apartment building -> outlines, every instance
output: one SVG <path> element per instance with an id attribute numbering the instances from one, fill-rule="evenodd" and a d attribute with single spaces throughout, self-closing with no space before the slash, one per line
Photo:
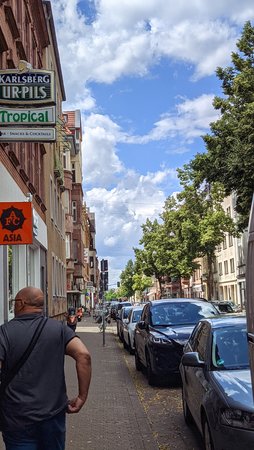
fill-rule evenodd
<path id="1" fill-rule="evenodd" d="M 69 147 L 65 152 L 65 164 L 64 171 L 65 175 L 66 229 L 67 275 L 67 294 L 68 306 L 73 306 L 86 305 L 86 289 L 90 281 L 89 246 L 91 238 L 90 224 L 84 199 L 82 183 L 82 152 L 81 148 L 82 138 L 82 134 L 81 115 L 79 110 L 73 111 L 64 111 L 63 117 L 67 132 Z"/>
<path id="2" fill-rule="evenodd" d="M 46 300 L 46 312 L 51 316 L 61 318 L 66 309 L 65 266 L 65 237 L 64 214 L 62 199 L 63 188 L 62 153 L 62 101 L 66 99 L 50 2 L 39 0 L 0 0 L 0 70 L 7 71 L 12 69 L 14 74 L 22 74 L 23 78 L 29 71 L 35 74 L 40 71 L 46 72 L 49 81 L 49 105 L 48 110 L 56 119 L 56 128 L 54 118 L 45 127 L 29 128 L 33 135 L 32 139 L 24 138 L 24 124 L 15 125 L 15 138 L 6 138 L 9 131 L 4 121 L 5 113 L 1 113 L 0 158 L 0 202 L 31 202 L 33 212 L 32 239 L 29 244 L 0 245 L 0 264 L 3 269 L 0 273 L 0 296 L 7 301 L 0 304 L 0 322 L 7 320 L 13 316 L 12 300 L 19 289 L 27 285 L 37 286 L 43 290 Z M 26 109 L 28 117 L 29 108 L 33 107 L 35 114 L 41 106 L 38 99 L 24 97 L 22 105 Z M 0 108 L 14 108 L 18 115 L 20 104 L 8 103 L 1 96 L 0 101 Z M 11 95 L 11 90 L 7 85 L 6 94 Z M 31 84 L 30 89 L 36 91 L 35 87 Z M 12 122 L 9 129 L 14 129 Z"/>
<path id="3" fill-rule="evenodd" d="M 245 258 L 247 246 L 247 233 L 246 231 L 239 237 L 234 237 L 228 233 L 225 234 L 223 241 L 215 253 L 216 259 L 214 267 L 214 282 L 215 298 L 222 300 L 230 300 L 242 307 L 245 305 L 245 276 L 246 260 Z M 235 195 L 233 194 L 224 199 L 223 203 L 223 207 L 227 214 L 234 219 L 236 219 L 236 215 L 234 210 L 235 204 Z"/>

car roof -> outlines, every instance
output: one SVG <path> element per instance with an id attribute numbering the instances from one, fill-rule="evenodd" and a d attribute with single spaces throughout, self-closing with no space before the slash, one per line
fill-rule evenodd
<path id="1" fill-rule="evenodd" d="M 220 305 L 226 305 L 224 304 L 228 305 L 228 304 L 232 305 L 234 303 L 228 300 L 211 300 L 211 303 Z"/>
<path id="2" fill-rule="evenodd" d="M 132 310 L 133 308 L 133 312 L 135 310 L 143 310 L 144 306 L 145 305 L 135 305 L 137 306 L 133 306 Z"/>
<path id="3" fill-rule="evenodd" d="M 183 302 L 190 303 L 188 302 L 203 303 L 201 304 L 208 303 L 212 303 L 210 302 L 202 299 L 190 298 L 167 298 L 169 299 L 152 300 L 147 303 L 149 303 L 153 306 L 160 304 L 165 304 L 171 302 Z"/>
<path id="4" fill-rule="evenodd" d="M 244 313 L 243 315 L 237 314 L 227 314 L 225 315 L 219 315 L 215 317 L 205 318 L 200 320 L 200 322 L 205 322 L 203 321 L 210 323 L 210 324 L 213 329 L 218 328 L 225 327 L 238 324 L 246 325 L 246 316 Z"/>

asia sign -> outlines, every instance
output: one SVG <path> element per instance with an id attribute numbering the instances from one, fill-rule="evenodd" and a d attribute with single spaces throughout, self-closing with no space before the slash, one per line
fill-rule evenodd
<path id="1" fill-rule="evenodd" d="M 0 202 L 0 245 L 14 245 L 31 244 L 33 241 L 33 225 L 32 202 Z"/>
<path id="2" fill-rule="evenodd" d="M 39 104 L 55 104 L 55 82 L 54 71 L 49 71 L 38 69 L 27 71 L 23 73 L 18 71 L 17 69 L 12 70 L 0 70 L 0 104 L 24 105 Z"/>

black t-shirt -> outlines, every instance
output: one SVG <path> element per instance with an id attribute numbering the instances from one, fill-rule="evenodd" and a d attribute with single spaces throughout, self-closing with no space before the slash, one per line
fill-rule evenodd
<path id="1" fill-rule="evenodd" d="M 50 418 L 62 411 L 67 405 L 67 398 L 64 371 L 64 364 L 65 350 L 67 343 L 77 335 L 62 322 L 49 318 L 46 323 L 38 340 L 27 360 L 8 386 L 1 400 L 1 408 L 4 419 L 3 429 L 8 430 L 16 430 L 30 424 Z M 0 327 L 0 359 L 2 362 L 2 371 L 3 373 L 14 365 L 19 359 L 28 346 L 37 327 L 42 317 L 40 314 L 25 314 L 13 319 Z M 6 330 L 3 334 L 3 326 Z"/>

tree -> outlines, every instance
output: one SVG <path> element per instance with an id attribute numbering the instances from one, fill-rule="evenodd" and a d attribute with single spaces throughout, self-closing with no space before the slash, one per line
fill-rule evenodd
<path id="1" fill-rule="evenodd" d="M 243 230 L 248 224 L 249 214 L 254 187 L 254 129 L 253 125 L 254 111 L 254 29 L 248 20 L 243 29 L 242 35 L 237 43 L 238 51 L 231 54 L 232 65 L 224 69 L 219 67 L 215 73 L 222 82 L 223 97 L 215 97 L 213 104 L 216 110 L 221 112 L 220 118 L 211 124 L 211 133 L 203 137 L 208 153 L 199 154 L 184 168 L 192 171 L 192 177 L 198 187 L 205 180 L 210 183 L 217 181 L 223 184 L 226 196 L 233 192 L 237 194 L 236 210 L 239 215 L 239 229 Z"/>
<path id="2" fill-rule="evenodd" d="M 190 275 L 197 266 L 195 259 L 200 256 L 206 257 L 208 269 L 207 277 L 208 299 L 210 300 L 213 295 L 213 265 L 216 247 L 224 240 L 225 233 L 236 234 L 235 224 L 222 208 L 222 201 L 225 196 L 223 186 L 218 183 L 210 185 L 203 185 L 201 189 L 196 189 L 189 176 L 189 171 L 179 170 L 179 176 L 183 189 L 177 196 L 175 200 L 171 198 L 166 202 L 165 209 L 163 216 L 166 228 L 172 232 L 174 240 L 176 262 L 175 267 L 181 277 Z"/>
<path id="3" fill-rule="evenodd" d="M 135 273 L 133 276 L 133 290 L 139 294 L 139 295 L 141 299 L 143 291 L 149 287 L 151 287 L 153 284 L 151 277 L 148 277 L 142 273 Z"/>
<path id="4" fill-rule="evenodd" d="M 105 295 L 105 300 L 108 301 L 116 300 L 118 297 L 117 290 L 115 289 L 111 289 L 108 291 L 106 291 L 104 295 Z"/>
<path id="5" fill-rule="evenodd" d="M 135 265 L 137 273 L 142 273 L 148 277 L 155 277 L 158 281 L 161 296 L 163 293 L 163 282 L 164 276 L 168 274 L 171 269 L 170 261 L 165 253 L 164 238 L 164 231 L 163 224 L 159 224 L 157 220 L 152 221 L 147 219 L 146 223 L 141 226 L 143 233 L 142 237 L 138 243 L 144 248 L 134 248 L 136 259 Z"/>
<path id="6" fill-rule="evenodd" d="M 119 291 L 122 294 L 121 297 L 126 297 L 130 298 L 134 295 L 133 284 L 133 276 L 135 272 L 134 269 L 134 264 L 132 260 L 129 260 L 126 265 L 125 269 L 122 272 L 120 276 L 121 284 Z"/>

